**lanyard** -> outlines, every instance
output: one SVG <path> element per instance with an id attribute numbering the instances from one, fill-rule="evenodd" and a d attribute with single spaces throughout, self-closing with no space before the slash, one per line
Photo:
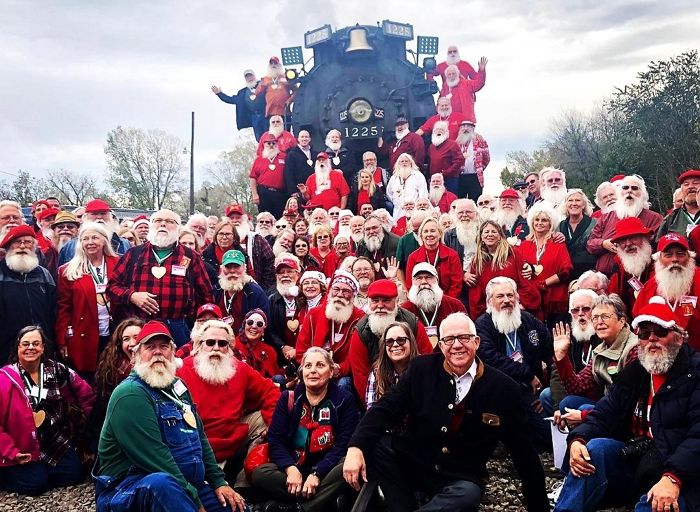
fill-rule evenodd
<path id="1" fill-rule="evenodd" d="M 162 258 L 159 257 L 155 250 L 152 249 L 153 254 L 157 262 L 158 266 L 162 266 L 162 264 L 167 258 L 173 254 L 172 250 Z"/>
<path id="2" fill-rule="evenodd" d="M 26 388 L 29 392 L 29 398 L 34 405 L 34 406 L 38 406 L 42 400 L 42 396 L 44 380 L 44 365 L 45 364 L 41 363 L 39 369 L 38 386 L 34 386 L 24 370 L 18 365 L 18 369 L 25 383 Z M 38 394 L 35 398 L 32 392 L 32 388 L 38 388 Z"/>
<path id="3" fill-rule="evenodd" d="M 508 344 L 511 348 L 513 352 L 517 352 L 517 330 L 513 332 L 513 339 L 512 341 L 509 334 L 505 334 Z"/>
<path id="4" fill-rule="evenodd" d="M 296 311 L 296 299 L 288 300 L 284 297 L 283 298 L 284 302 L 285 300 L 285 309 L 288 311 Z"/>
<path id="5" fill-rule="evenodd" d="M 232 295 L 230 299 L 227 299 L 228 292 L 224 291 L 224 303 L 225 309 L 227 314 L 230 314 L 230 310 L 232 305 L 232 303 L 235 297 L 235 294 Z"/>
<path id="6" fill-rule="evenodd" d="M 342 335 L 342 329 L 344 325 L 345 322 L 340 323 L 339 328 L 338 326 L 338 330 L 336 333 L 335 326 L 335 321 L 332 321 L 332 336 L 331 347 L 334 342 L 335 344 L 335 338 L 336 334 L 341 335 Z"/>
<path id="7" fill-rule="evenodd" d="M 184 411 L 190 411 L 192 407 L 188 404 L 187 404 L 182 400 L 175 396 L 168 393 L 164 390 L 160 388 L 160 392 L 168 398 L 170 399 L 179 407 Z"/>
<path id="8" fill-rule="evenodd" d="M 437 264 L 439 257 L 439 245 L 437 251 L 436 249 L 436 254 L 434 262 L 431 264 L 429 259 L 428 250 L 427 248 L 425 249 L 426 253 L 426 262 L 430 264 L 434 267 L 437 268 Z"/>
<path id="9" fill-rule="evenodd" d="M 428 321 L 427 317 L 422 309 L 419 309 L 420 312 L 426 324 L 426 328 L 428 326 L 433 326 L 434 321 L 435 321 L 438 310 L 437 306 L 430 321 Z"/>
<path id="10" fill-rule="evenodd" d="M 538 243 L 536 239 L 533 241 L 535 242 L 536 250 L 536 263 L 539 264 L 540 260 L 544 253 L 546 246 L 546 239 L 543 244 L 541 248 L 540 248 Z"/>
<path id="11" fill-rule="evenodd" d="M 104 258 L 101 265 L 97 267 L 93 266 L 92 264 L 88 262 L 88 269 L 92 277 L 95 284 L 100 285 L 106 284 L 107 280 L 105 264 Z"/>
<path id="12" fill-rule="evenodd" d="M 689 223 L 695 225 L 698 223 L 698 214 L 700 214 L 700 212 L 696 213 L 695 218 L 688 213 L 685 209 L 686 208 L 682 208 L 681 210 L 684 215 Z"/>
<path id="13" fill-rule="evenodd" d="M 586 344 L 583 344 L 582 349 L 582 354 L 581 359 L 584 366 L 584 367 L 587 366 L 591 359 L 593 350 L 590 344 L 587 344 L 588 348 L 587 352 L 586 349 Z"/>

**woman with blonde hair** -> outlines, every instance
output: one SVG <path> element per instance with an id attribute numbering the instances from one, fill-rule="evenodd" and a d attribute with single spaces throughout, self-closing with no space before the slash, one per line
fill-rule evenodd
<path id="1" fill-rule="evenodd" d="M 59 268 L 58 279 L 57 318 L 55 326 L 55 338 L 60 351 L 77 371 L 83 375 L 92 376 L 96 368 L 99 354 L 108 342 L 110 333 L 110 308 L 106 292 L 108 283 L 118 259 L 110 243 L 110 235 L 102 224 L 87 222 L 79 230 L 74 257 L 70 261 Z"/>
<path id="2" fill-rule="evenodd" d="M 310 253 L 319 263 L 321 271 L 325 274 L 326 277 L 331 278 L 338 266 L 339 262 L 339 258 L 332 246 L 332 231 L 330 227 L 326 225 L 318 225 L 313 232 L 312 243 L 313 247 L 311 248 Z"/>
<path id="3" fill-rule="evenodd" d="M 190 248 L 194 252 L 199 253 L 201 248 L 196 233 L 189 229 L 183 227 L 179 229 L 178 239 L 178 243 L 184 246 Z"/>
<path id="4" fill-rule="evenodd" d="M 374 210 L 384 208 L 385 204 L 384 195 L 381 188 L 377 187 L 374 181 L 374 176 L 372 171 L 368 169 L 361 169 L 358 173 L 356 186 L 351 191 L 347 205 L 355 214 L 359 214 L 361 207 L 365 204 L 371 204 Z"/>
<path id="5" fill-rule="evenodd" d="M 140 240 L 132 228 L 128 227 L 121 227 L 117 233 L 119 237 L 125 239 L 130 245 L 132 247 L 142 244 Z"/>
<path id="6" fill-rule="evenodd" d="M 597 220 L 592 217 L 593 207 L 586 195 L 581 189 L 568 189 L 559 210 L 562 219 L 556 230 L 564 235 L 565 241 L 573 266 L 573 270 L 570 276 L 571 280 L 577 279 L 582 273 L 595 267 L 596 257 L 588 252 L 586 245 Z"/>

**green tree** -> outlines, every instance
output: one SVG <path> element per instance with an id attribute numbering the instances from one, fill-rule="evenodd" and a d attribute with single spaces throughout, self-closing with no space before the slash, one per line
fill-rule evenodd
<path id="1" fill-rule="evenodd" d="M 221 153 L 216 161 L 205 169 L 206 173 L 213 181 L 201 190 L 197 201 L 205 210 L 208 205 L 212 214 L 220 214 L 228 203 L 239 202 L 249 214 L 253 215 L 257 213 L 257 206 L 253 203 L 248 175 L 251 166 L 255 158 L 256 144 L 250 140 L 239 139 L 231 151 Z"/>
<path id="2" fill-rule="evenodd" d="M 72 172 L 65 169 L 49 170 L 47 181 L 52 193 L 60 199 L 62 204 L 83 205 L 90 199 L 100 195 L 97 186 L 97 179 L 95 174 L 81 173 Z"/>
<path id="3" fill-rule="evenodd" d="M 4 182 L 0 183 L 0 188 L 2 191 L 0 194 L 1 199 L 7 199 L 16 201 L 23 205 L 29 205 L 36 200 L 44 197 L 48 195 L 48 189 L 47 184 L 43 179 L 32 177 L 27 171 L 19 170 L 14 181 L 8 183 Z"/>
<path id="4" fill-rule="evenodd" d="M 108 166 L 107 181 L 113 190 L 115 197 L 120 198 L 123 206 L 156 210 L 165 207 L 179 208 L 184 196 L 184 183 L 183 176 L 184 166 L 182 150 L 184 144 L 180 139 L 161 130 L 147 130 L 118 127 L 108 133 L 105 151 Z"/>
<path id="5" fill-rule="evenodd" d="M 531 172 L 538 172 L 543 168 L 549 166 L 554 165 L 552 158 L 548 151 L 543 149 L 538 149 L 530 152 L 524 151 L 511 151 L 506 153 L 506 159 L 507 165 L 501 172 L 500 176 L 502 184 L 506 187 L 512 187 L 516 181 L 523 179 L 523 177 Z"/>

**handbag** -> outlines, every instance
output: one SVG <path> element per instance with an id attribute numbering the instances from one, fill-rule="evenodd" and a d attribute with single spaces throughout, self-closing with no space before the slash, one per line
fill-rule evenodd
<path id="1" fill-rule="evenodd" d="M 252 482 L 252 473 L 259 466 L 270 462 L 269 451 L 269 442 L 264 442 L 251 449 L 246 456 L 243 464 L 243 468 L 248 482 Z M 291 413 L 294 403 L 294 391 L 289 391 L 288 395 L 287 404 L 288 412 Z"/>

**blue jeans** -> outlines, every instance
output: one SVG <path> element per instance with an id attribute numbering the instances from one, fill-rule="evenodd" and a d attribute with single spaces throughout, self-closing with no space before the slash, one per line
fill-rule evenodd
<path id="1" fill-rule="evenodd" d="M 565 408 L 576 410 L 589 410 L 594 408 L 596 401 L 583 397 L 575 395 L 568 395 L 560 402 L 559 409 L 562 414 L 566 413 Z"/>
<path id="2" fill-rule="evenodd" d="M 168 319 L 163 321 L 167 326 L 174 341 L 177 347 L 179 348 L 185 344 L 190 341 L 190 330 L 186 323 L 184 319 L 176 320 L 172 320 Z"/>
<path id="3" fill-rule="evenodd" d="M 75 450 L 71 447 L 58 462 L 56 466 L 52 466 L 40 461 L 0 468 L 0 489 L 10 492 L 14 492 L 27 495 L 39 495 L 53 488 L 75 485 L 81 482 L 83 478 L 83 470 L 80 459 Z"/>
<path id="4" fill-rule="evenodd" d="M 552 416 L 553 412 L 553 401 L 550 386 L 542 390 L 540 394 L 539 398 L 544 410 L 545 416 Z"/>
<path id="5" fill-rule="evenodd" d="M 594 474 L 583 477 L 575 477 L 569 471 L 553 512 L 594 512 L 603 500 L 626 501 L 634 497 L 629 495 L 631 491 L 630 484 L 634 477 L 635 469 L 622 460 L 621 450 L 626 444 L 613 439 L 603 438 L 597 438 L 590 441 L 586 445 L 591 458 L 591 464 L 596 468 Z"/>

